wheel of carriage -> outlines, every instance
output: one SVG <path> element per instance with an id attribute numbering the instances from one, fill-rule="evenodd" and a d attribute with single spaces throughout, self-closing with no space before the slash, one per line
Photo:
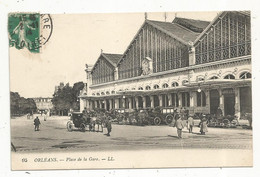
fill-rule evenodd
<path id="1" fill-rule="evenodd" d="M 160 125 L 161 121 L 162 120 L 158 117 L 155 117 L 154 120 L 154 125 Z"/>
<path id="2" fill-rule="evenodd" d="M 173 120 L 173 116 L 171 115 L 167 115 L 165 119 L 165 121 L 167 125 L 171 124 Z"/>
<path id="3" fill-rule="evenodd" d="M 230 121 L 228 119 L 224 119 L 223 122 L 224 126 L 228 128 L 230 127 Z"/>
<path id="4" fill-rule="evenodd" d="M 67 129 L 70 133 L 73 129 L 73 125 L 72 121 L 68 121 L 67 124 Z"/>
<path id="5" fill-rule="evenodd" d="M 80 130 L 81 132 L 85 132 L 86 130 L 85 124 L 83 123 L 81 123 L 80 126 Z"/>

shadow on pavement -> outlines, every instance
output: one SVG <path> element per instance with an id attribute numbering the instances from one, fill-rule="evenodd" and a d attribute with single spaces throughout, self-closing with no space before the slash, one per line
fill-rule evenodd
<path id="1" fill-rule="evenodd" d="M 168 135 L 168 137 L 171 137 L 179 139 L 179 137 L 178 136 Z"/>

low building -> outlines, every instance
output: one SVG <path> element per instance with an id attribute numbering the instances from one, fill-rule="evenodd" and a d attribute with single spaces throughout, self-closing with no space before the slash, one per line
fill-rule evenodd
<path id="1" fill-rule="evenodd" d="M 251 75 L 251 29 L 250 12 L 246 11 L 225 11 L 218 14 L 215 19 L 210 22 L 176 17 L 172 22 L 163 22 L 159 21 L 145 20 L 143 24 L 123 54 L 115 54 L 101 53 L 95 64 L 92 68 L 86 66 L 87 82 L 87 87 L 80 97 L 80 106 L 82 111 L 85 108 L 89 109 L 100 108 L 111 109 L 124 108 L 128 109 L 149 107 L 153 108 L 158 106 L 179 108 L 184 107 L 191 113 L 196 113 L 198 112 L 215 114 L 219 106 L 225 115 L 236 115 L 240 117 L 242 113 L 252 112 Z"/>
<path id="2" fill-rule="evenodd" d="M 52 98 L 48 97 L 37 97 L 32 99 L 35 101 L 36 105 L 38 111 L 43 112 L 50 112 L 53 107 L 52 100 L 51 102 Z"/>

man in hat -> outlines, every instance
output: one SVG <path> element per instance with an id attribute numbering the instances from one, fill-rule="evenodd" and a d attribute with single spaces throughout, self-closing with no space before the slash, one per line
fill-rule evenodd
<path id="1" fill-rule="evenodd" d="M 112 122 L 111 117 L 107 117 L 106 128 L 107 126 L 107 134 L 105 135 L 110 136 L 110 134 L 112 130 Z"/>
<path id="2" fill-rule="evenodd" d="M 193 128 L 194 124 L 194 120 L 192 115 L 190 113 L 187 121 L 187 127 L 189 131 L 189 133 L 192 133 Z"/>
<path id="3" fill-rule="evenodd" d="M 182 138 L 182 130 L 184 127 L 184 125 L 180 115 L 177 115 L 176 118 L 177 118 L 176 125 L 178 138 Z"/>
<path id="4" fill-rule="evenodd" d="M 39 131 L 40 120 L 39 120 L 38 116 L 34 119 L 35 131 Z"/>

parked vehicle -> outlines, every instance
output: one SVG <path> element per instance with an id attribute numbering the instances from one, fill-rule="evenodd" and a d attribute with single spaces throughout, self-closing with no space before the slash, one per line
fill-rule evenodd
<path id="1" fill-rule="evenodd" d="M 86 126 L 89 125 L 89 122 L 83 118 L 83 113 L 78 112 L 75 112 L 71 113 L 70 119 L 67 123 L 67 130 L 71 132 L 75 128 L 79 129 L 80 131 L 85 132 Z"/>
<path id="2" fill-rule="evenodd" d="M 175 119 L 175 117 L 177 113 L 174 109 L 173 107 L 155 107 L 151 114 L 152 118 L 153 116 L 153 121 L 154 125 L 161 125 L 159 124 L 164 123 L 168 125 L 172 123 Z"/>
<path id="3" fill-rule="evenodd" d="M 232 127 L 234 128 L 238 126 L 239 124 L 239 123 L 236 116 L 235 115 L 233 116 L 230 115 L 218 117 L 216 115 L 208 114 L 199 113 L 195 113 L 194 116 L 195 119 L 202 119 L 202 116 L 205 115 L 206 115 L 207 123 L 209 127 L 223 127 L 228 128 Z"/>
<path id="4" fill-rule="evenodd" d="M 90 112 L 85 115 L 84 114 L 79 112 L 75 112 L 71 113 L 70 119 L 67 123 L 67 130 L 71 132 L 75 128 L 79 129 L 80 131 L 85 132 L 87 127 L 89 131 L 96 131 L 95 128 L 97 124 L 98 128 L 97 130 L 98 132 L 100 131 L 99 129 L 101 128 L 101 132 L 103 132 L 103 126 L 105 118 L 105 117 L 104 113 L 100 112 L 96 113 L 98 112 L 92 111 L 94 112 Z"/>

